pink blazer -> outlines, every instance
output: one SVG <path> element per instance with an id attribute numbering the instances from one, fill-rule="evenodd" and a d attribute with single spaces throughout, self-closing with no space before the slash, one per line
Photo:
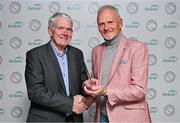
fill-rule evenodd
<path id="1" fill-rule="evenodd" d="M 124 36 L 122 36 L 122 38 L 119 44 L 117 52 L 108 78 L 107 91 L 108 98 L 106 108 L 107 106 L 107 110 L 109 121 L 112 122 L 151 122 L 151 121 L 148 109 L 148 105 L 145 96 L 147 88 L 148 68 L 148 51 L 146 46 L 141 42 L 128 39 Z M 102 65 L 102 58 L 103 60 L 105 46 L 102 44 L 100 45 L 95 47 L 92 52 L 92 66 L 93 76 L 101 81 Z M 95 122 L 99 122 L 100 115 L 99 98 L 97 98 L 96 101 L 96 109 Z"/>

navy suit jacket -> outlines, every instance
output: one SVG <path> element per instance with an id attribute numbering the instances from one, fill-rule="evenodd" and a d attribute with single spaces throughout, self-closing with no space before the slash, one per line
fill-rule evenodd
<path id="1" fill-rule="evenodd" d="M 82 114 L 78 115 L 72 112 L 73 96 L 78 95 L 82 95 L 83 93 L 82 85 L 83 81 L 87 79 L 87 70 L 85 65 L 82 51 L 72 46 L 68 45 L 67 49 L 68 69 L 69 78 L 70 92 L 70 96 L 67 96 L 61 70 L 57 59 L 53 50 L 49 41 L 47 44 L 37 47 L 31 50 L 26 53 L 26 58 L 25 77 L 27 89 L 28 96 L 31 103 L 27 119 L 28 122 L 53 122 L 51 121 L 60 122 L 64 122 L 67 114 L 73 114 L 75 122 L 80 122 L 84 120 Z"/>

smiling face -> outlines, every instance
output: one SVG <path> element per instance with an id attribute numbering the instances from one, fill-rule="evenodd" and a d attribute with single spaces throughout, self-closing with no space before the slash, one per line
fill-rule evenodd
<path id="1" fill-rule="evenodd" d="M 113 9 L 108 8 L 104 8 L 99 14 L 97 18 L 98 23 L 98 27 L 99 31 L 105 40 L 111 40 L 117 35 L 118 35 L 121 30 L 122 26 L 122 20 Z"/>
<path id="2" fill-rule="evenodd" d="M 68 18 L 58 16 L 53 19 L 55 19 L 54 21 L 54 25 L 53 27 L 49 27 L 48 30 L 48 32 L 52 40 L 56 47 L 60 50 L 64 50 L 69 43 L 70 43 L 72 36 L 73 31 L 72 28 L 72 24 Z"/>

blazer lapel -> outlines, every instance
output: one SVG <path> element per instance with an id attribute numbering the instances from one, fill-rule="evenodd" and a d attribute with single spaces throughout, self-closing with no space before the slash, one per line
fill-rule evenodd
<path id="1" fill-rule="evenodd" d="M 66 91 L 63 78 L 62 76 L 62 72 L 61 72 L 59 64 L 54 52 L 51 46 L 50 41 L 47 45 L 47 50 L 48 48 L 47 53 L 47 57 L 49 57 L 49 63 L 51 64 L 55 71 L 55 75 L 56 74 L 59 81 L 57 84 L 61 84 L 61 86 L 62 86 L 65 93 L 66 95 Z"/>
<path id="2" fill-rule="evenodd" d="M 72 76 L 75 69 L 74 70 L 73 59 L 74 61 L 72 54 L 74 53 L 71 53 L 71 49 L 68 45 L 67 57 L 68 65 L 68 74 L 69 78 L 68 76 L 69 80 L 69 91 L 71 96 L 72 92 L 72 82 L 71 84 L 72 80 Z M 76 72 L 76 71 L 75 70 L 75 72 Z"/>
<path id="3" fill-rule="evenodd" d="M 125 53 L 127 50 L 128 46 L 128 42 L 126 38 L 122 35 L 122 38 L 119 44 L 118 49 L 113 62 L 110 74 L 108 80 L 108 84 L 110 82 L 114 75 L 118 65 L 119 65 L 119 63 L 123 57 Z"/>
<path id="4" fill-rule="evenodd" d="M 100 47 L 99 45 L 99 48 L 94 50 L 97 50 L 93 52 L 96 52 L 98 57 L 93 57 L 94 59 L 93 58 L 94 63 L 92 64 L 94 64 L 93 69 L 94 72 L 98 74 L 99 75 L 95 76 L 97 74 L 93 75 L 94 77 L 99 79 L 99 83 L 97 84 L 101 84 L 102 76 L 103 61 L 104 54 L 105 48 L 104 44 L 103 43 Z M 92 55 L 97 56 L 95 54 Z"/>

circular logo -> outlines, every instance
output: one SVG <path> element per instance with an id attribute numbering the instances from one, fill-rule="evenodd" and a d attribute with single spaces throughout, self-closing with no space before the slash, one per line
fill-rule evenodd
<path id="1" fill-rule="evenodd" d="M 157 95 L 157 93 L 155 89 L 151 88 L 150 87 L 147 91 L 146 97 L 150 100 L 154 99 Z"/>
<path id="2" fill-rule="evenodd" d="M 100 44 L 100 40 L 99 39 L 95 37 L 91 37 L 88 42 L 89 47 L 92 48 L 93 48 L 99 44 Z"/>
<path id="3" fill-rule="evenodd" d="M 41 28 L 41 24 L 39 20 L 35 19 L 31 20 L 31 22 L 29 24 L 30 30 L 35 31 L 37 31 Z"/>
<path id="4" fill-rule="evenodd" d="M 154 20 L 149 20 L 146 24 L 146 29 L 151 32 L 155 31 L 157 28 L 157 22 Z"/>
<path id="5" fill-rule="evenodd" d="M 20 3 L 16 2 L 12 2 L 9 7 L 10 12 L 11 12 L 15 14 L 19 13 L 21 9 L 21 7 Z"/>
<path id="6" fill-rule="evenodd" d="M 14 106 L 16 107 L 13 107 L 11 111 L 11 115 L 15 118 L 20 118 L 18 117 L 22 116 L 23 112 L 22 108 L 18 106 Z"/>
<path id="7" fill-rule="evenodd" d="M 0 101 L 3 97 L 3 93 L 1 89 L 0 92 Z"/>
<path id="8" fill-rule="evenodd" d="M 137 3 L 133 2 L 131 3 L 129 3 L 127 7 L 127 10 L 129 14 L 136 14 L 139 9 L 139 7 Z"/>
<path id="9" fill-rule="evenodd" d="M 18 72 L 14 72 L 12 73 L 10 78 L 12 82 L 16 84 L 21 82 L 22 78 L 22 75 Z"/>
<path id="10" fill-rule="evenodd" d="M 175 112 L 175 107 L 172 105 L 166 105 L 164 109 L 164 114 L 167 116 L 172 116 Z"/>
<path id="11" fill-rule="evenodd" d="M 89 108 L 88 113 L 90 117 L 94 117 L 95 115 L 96 108 L 95 105 L 93 105 Z"/>
<path id="12" fill-rule="evenodd" d="M 172 37 L 168 37 L 165 41 L 164 43 L 167 48 L 170 49 L 174 48 L 176 44 L 176 40 Z"/>
<path id="13" fill-rule="evenodd" d="M 16 37 L 13 37 L 10 41 L 10 45 L 13 49 L 17 49 L 21 47 L 22 42 L 20 38 Z"/>
<path id="14" fill-rule="evenodd" d="M 168 14 L 174 14 L 176 11 L 176 5 L 173 3 L 168 3 L 165 7 L 165 12 Z"/>
<path id="15" fill-rule="evenodd" d="M 91 2 L 88 6 L 88 11 L 93 14 L 96 14 L 99 8 L 99 4 L 95 2 Z"/>
<path id="16" fill-rule="evenodd" d="M 77 20 L 73 20 L 73 31 L 78 31 L 80 27 L 80 22 Z"/>
<path id="17" fill-rule="evenodd" d="M 49 5 L 49 10 L 51 13 L 55 13 L 60 11 L 61 7 L 59 3 L 57 2 L 51 2 Z"/>
<path id="18" fill-rule="evenodd" d="M 165 81 L 169 82 L 170 83 L 174 81 L 176 77 L 175 73 L 171 71 L 169 71 L 165 73 L 164 77 Z"/>
<path id="19" fill-rule="evenodd" d="M 0 64 L 2 64 L 2 57 L 0 55 Z"/>
<path id="20" fill-rule="evenodd" d="M 155 55 L 151 54 L 149 56 L 149 66 L 152 66 L 156 64 L 157 62 L 157 57 Z"/>

